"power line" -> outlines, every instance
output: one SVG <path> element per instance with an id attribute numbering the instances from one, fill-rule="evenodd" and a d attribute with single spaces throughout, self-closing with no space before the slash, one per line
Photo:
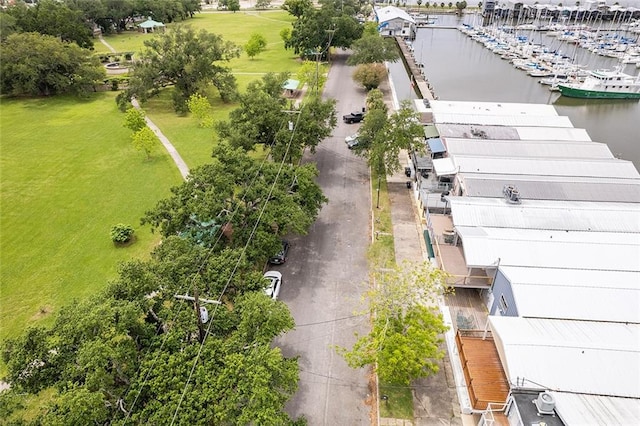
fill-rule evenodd
<path id="1" fill-rule="evenodd" d="M 295 135 L 296 128 L 302 114 L 298 114 L 296 122 L 280 164 L 279 168 L 255 224 L 232 271 L 230 276 L 225 285 L 218 299 L 220 302 L 233 277 L 236 272 L 245 253 L 254 236 L 260 222 L 272 195 L 279 177 L 282 171 Z M 215 305 L 214 310 L 210 318 L 204 338 L 200 344 L 199 348 L 183 390 L 171 423 L 173 426 L 179 412 L 195 369 L 199 360 L 205 343 L 210 331 L 216 313 L 220 305 Z M 304 103 L 301 108 L 304 108 Z"/>

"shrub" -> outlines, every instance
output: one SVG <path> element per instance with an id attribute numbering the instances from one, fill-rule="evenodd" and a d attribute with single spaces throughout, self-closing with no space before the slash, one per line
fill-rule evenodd
<path id="1" fill-rule="evenodd" d="M 110 236 L 113 242 L 117 244 L 120 244 L 129 242 L 134 233 L 134 229 L 131 225 L 119 223 L 111 227 Z"/>

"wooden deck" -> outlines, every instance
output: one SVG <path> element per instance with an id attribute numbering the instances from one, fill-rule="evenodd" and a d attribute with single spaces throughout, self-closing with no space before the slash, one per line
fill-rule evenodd
<path id="1" fill-rule="evenodd" d="M 456 342 L 471 402 L 474 409 L 485 410 L 489 403 L 504 404 L 508 396 L 509 386 L 492 337 L 490 338 L 482 339 L 482 332 L 467 332 L 459 330 L 456 335 Z"/>

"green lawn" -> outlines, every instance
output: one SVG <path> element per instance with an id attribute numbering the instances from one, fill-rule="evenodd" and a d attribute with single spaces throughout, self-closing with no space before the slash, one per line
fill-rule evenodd
<path id="1" fill-rule="evenodd" d="M 155 205 L 157 200 L 169 194 L 169 188 L 181 181 L 179 172 L 166 153 L 158 147 L 150 161 L 131 146 L 130 131 L 122 126 L 123 114 L 117 110 L 113 92 L 97 94 L 87 101 L 79 101 L 74 98 L 60 98 L 25 100 L 3 100 L 0 118 L 1 179 L 0 244 L 1 283 L 0 306 L 1 339 L 17 334 L 27 325 L 50 318 L 50 314 L 73 298 L 86 296 L 105 286 L 108 279 L 115 276 L 118 262 L 147 255 L 159 238 L 138 225 L 143 212 Z M 129 247 L 115 248 L 109 237 L 110 226 L 118 222 L 129 223 L 136 228 L 137 241 Z"/>
<path id="2" fill-rule="evenodd" d="M 379 387 L 380 397 L 380 417 L 385 418 L 389 418 L 413 420 L 413 400 L 411 387 L 405 386 L 397 386 L 380 383 Z"/>
<path id="3" fill-rule="evenodd" d="M 150 161 L 131 147 L 130 131 L 122 126 L 123 116 L 116 108 L 114 92 L 95 94 L 88 102 L 70 98 L 2 100 L 0 119 L 0 190 L 0 340 L 16 335 L 29 324 L 50 322 L 59 307 L 75 298 L 87 296 L 104 287 L 109 279 L 115 277 L 118 263 L 131 258 L 147 256 L 159 237 L 139 225 L 140 217 L 181 180 L 178 170 L 159 144 Z M 268 40 L 268 50 L 251 61 L 245 54 L 229 64 L 236 76 L 241 90 L 245 90 L 248 83 L 268 71 L 296 71 L 300 65 L 291 51 L 285 51 L 278 32 L 294 20 L 284 10 L 271 12 L 201 13 L 186 23 L 222 35 L 226 39 L 244 45 L 252 32 L 262 33 Z M 213 129 L 200 129 L 191 117 L 175 115 L 167 92 L 143 105 L 145 111 L 172 142 L 191 168 L 209 161 L 215 138 Z M 118 222 L 128 223 L 136 227 L 137 243 L 125 248 L 115 248 L 109 238 L 109 227 Z M 118 51 L 139 51 L 151 34 L 127 33 L 105 38 Z M 212 97 L 214 118 L 223 120 L 236 105 L 226 105 Z M 108 52 L 107 48 L 96 39 L 96 52 Z"/>

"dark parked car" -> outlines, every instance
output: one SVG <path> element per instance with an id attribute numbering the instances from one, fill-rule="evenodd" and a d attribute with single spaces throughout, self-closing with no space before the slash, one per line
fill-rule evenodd
<path id="1" fill-rule="evenodd" d="M 365 115 L 364 111 L 356 111 L 343 116 L 343 121 L 348 124 L 357 123 L 362 121 Z"/>
<path id="2" fill-rule="evenodd" d="M 290 245 L 288 241 L 284 240 L 282 240 L 282 247 L 281 251 L 280 251 L 269 259 L 269 263 L 271 264 L 278 265 L 285 263 Z"/>

